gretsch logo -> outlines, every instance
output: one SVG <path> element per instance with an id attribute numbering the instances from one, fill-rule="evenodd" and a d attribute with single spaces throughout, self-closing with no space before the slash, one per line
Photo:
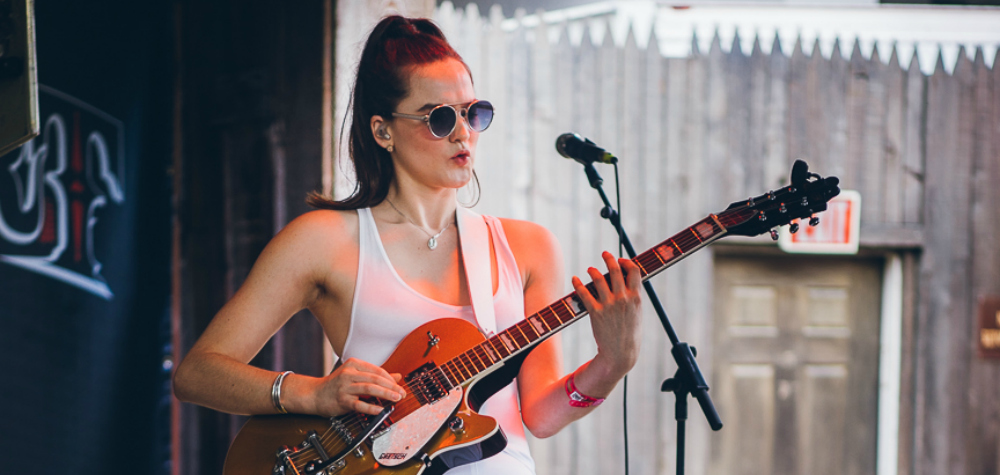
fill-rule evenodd
<path id="1" fill-rule="evenodd" d="M 406 458 L 407 454 L 405 453 L 387 453 L 380 454 L 379 460 L 401 460 Z"/>
<path id="2" fill-rule="evenodd" d="M 0 262 L 50 277 L 109 300 L 114 296 L 102 274 L 102 265 L 94 251 L 108 246 L 95 246 L 107 208 L 124 204 L 124 154 L 122 122 L 87 104 L 51 88 L 40 86 L 41 134 L 19 149 L 0 157 Z"/>

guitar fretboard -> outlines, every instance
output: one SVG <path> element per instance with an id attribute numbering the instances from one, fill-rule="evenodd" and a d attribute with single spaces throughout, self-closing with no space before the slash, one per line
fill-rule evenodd
<path id="1" fill-rule="evenodd" d="M 452 387 L 461 385 L 483 372 L 552 335 L 586 315 L 587 311 L 578 298 L 577 293 L 573 292 L 522 321 L 488 338 L 482 343 L 442 364 L 439 368 Z M 727 232 L 724 224 L 730 220 L 726 212 L 719 216 L 713 214 L 639 255 L 633 261 L 640 269 L 643 281 L 664 270 L 705 245 L 724 236 Z M 593 293 L 597 293 L 591 282 L 586 288 Z M 733 221 L 746 218 L 732 217 Z"/>

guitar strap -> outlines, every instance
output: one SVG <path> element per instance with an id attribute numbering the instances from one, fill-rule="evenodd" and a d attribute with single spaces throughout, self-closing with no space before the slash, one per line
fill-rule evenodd
<path id="1" fill-rule="evenodd" d="M 481 331 L 486 335 L 490 335 L 496 332 L 496 323 L 493 302 L 490 249 L 490 234 L 487 224 L 482 216 L 467 208 L 459 206 L 456 212 L 456 225 L 458 230 L 461 255 L 474 313 Z"/>

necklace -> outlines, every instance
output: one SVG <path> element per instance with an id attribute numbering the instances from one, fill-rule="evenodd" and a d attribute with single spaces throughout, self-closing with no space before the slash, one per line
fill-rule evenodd
<path id="1" fill-rule="evenodd" d="M 449 221 L 443 229 L 437 233 L 433 235 L 422 227 L 418 225 L 396 207 L 392 201 L 386 198 L 386 200 L 397 213 L 430 237 L 427 242 L 427 246 L 431 251 L 437 248 L 437 238 L 453 224 Z"/>

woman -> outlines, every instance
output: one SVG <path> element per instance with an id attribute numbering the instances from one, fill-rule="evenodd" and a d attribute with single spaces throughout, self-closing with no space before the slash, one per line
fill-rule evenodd
<path id="1" fill-rule="evenodd" d="M 333 416 L 354 411 L 377 415 L 382 409 L 370 397 L 397 402 L 405 393 L 399 376 L 379 368 L 401 338 L 422 323 L 442 317 L 463 318 L 475 323 L 459 253 L 459 236 L 456 225 L 456 191 L 473 180 L 477 139 L 492 119 L 492 106 L 476 98 L 469 69 L 430 20 L 395 17 L 384 18 L 369 36 L 361 57 L 353 95 L 349 150 L 359 180 L 353 196 L 341 202 L 312 197 L 310 202 L 319 209 L 295 219 L 271 241 L 234 297 L 223 307 L 177 369 L 173 384 L 178 398 L 226 412 L 244 414 L 294 413 Z M 558 339 L 547 339 L 527 356 L 513 385 L 493 396 L 480 411 L 497 417 L 509 441 L 504 452 L 476 464 L 477 473 L 534 473 L 524 438 L 523 426 L 539 437 L 548 437 L 591 411 L 633 366 L 638 356 L 640 319 L 639 273 L 634 263 L 603 254 L 611 278 L 609 286 L 595 267 L 588 270 L 598 293 L 593 297 L 576 276 L 571 281 L 589 312 L 598 350 L 595 358 L 563 377 Z M 497 326 L 501 330 L 564 296 L 561 252 L 553 235 L 538 225 L 518 220 L 485 218 L 489 225 L 491 270 Z M 326 377 L 277 373 L 247 365 L 269 339 L 294 313 L 305 307 L 315 315 L 343 364 Z"/>

